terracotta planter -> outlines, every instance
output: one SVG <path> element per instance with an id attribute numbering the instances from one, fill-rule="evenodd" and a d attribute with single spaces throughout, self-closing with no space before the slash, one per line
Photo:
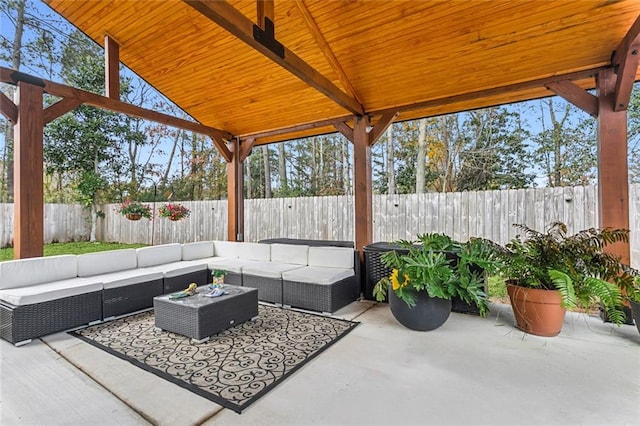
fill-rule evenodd
<path id="1" fill-rule="evenodd" d="M 139 220 L 143 217 L 142 216 L 141 214 L 133 213 L 129 213 L 125 215 L 126 218 L 130 220 L 135 221 Z"/>
<path id="2" fill-rule="evenodd" d="M 634 319 L 637 330 L 640 332 L 640 303 L 634 301 L 630 301 L 633 319 Z"/>
<path id="3" fill-rule="evenodd" d="M 559 292 L 555 290 L 551 290 L 537 289 L 517 286 L 512 284 L 507 284 L 507 289 L 516 321 L 516 327 L 527 333 L 547 337 L 557 336 L 560 332 L 565 318 L 566 309 L 561 306 L 561 296 Z"/>
<path id="4" fill-rule="evenodd" d="M 389 288 L 388 300 L 390 309 L 396 320 L 406 327 L 418 331 L 429 331 L 437 328 L 444 324 L 450 315 L 451 309 L 451 300 L 439 298 L 433 298 L 429 297 L 426 291 L 417 293 L 416 298 L 416 305 L 412 309 Z"/>
<path id="5" fill-rule="evenodd" d="M 169 217 L 167 218 L 171 221 L 178 221 L 182 219 L 183 218 L 175 218 Z"/>

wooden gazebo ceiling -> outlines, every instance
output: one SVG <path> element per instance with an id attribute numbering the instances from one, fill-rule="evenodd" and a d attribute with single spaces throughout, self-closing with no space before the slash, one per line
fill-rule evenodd
<path id="1" fill-rule="evenodd" d="M 543 86 L 548 79 L 567 74 L 582 87 L 594 87 L 593 71 L 611 64 L 612 53 L 640 14 L 640 1 L 551 0 L 435 1 L 292 1 L 276 0 L 274 18 L 276 40 L 356 102 L 374 122 L 381 113 L 399 110 L 404 120 L 547 96 L 553 94 Z M 335 131 L 329 122 L 336 119 L 349 119 L 354 113 L 263 55 L 196 9 L 198 2 L 121 0 L 102 1 L 46 0 L 50 6 L 102 46 L 107 33 L 120 44 L 120 60 L 201 123 L 243 137 L 258 135 L 258 144 Z M 256 1 L 237 0 L 228 2 L 253 23 L 257 22 Z M 329 59 L 328 50 L 334 55 L 337 65 Z"/>

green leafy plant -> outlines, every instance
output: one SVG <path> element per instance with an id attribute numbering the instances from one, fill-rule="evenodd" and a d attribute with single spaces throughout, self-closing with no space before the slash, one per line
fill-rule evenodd
<path id="1" fill-rule="evenodd" d="M 132 214 L 139 214 L 143 217 L 150 219 L 152 218 L 152 212 L 150 206 L 136 201 L 131 201 L 130 199 L 126 199 L 116 210 L 119 214 L 123 215 Z"/>
<path id="2" fill-rule="evenodd" d="M 430 297 L 449 299 L 457 297 L 469 304 L 473 304 L 478 307 L 480 315 L 485 316 L 488 311 L 488 299 L 485 289 L 485 272 L 494 273 L 497 268 L 494 251 L 490 241 L 482 239 L 472 239 L 466 243 L 460 243 L 443 234 L 433 233 L 418 235 L 417 241 L 408 241 L 402 240 L 395 243 L 407 253 L 405 255 L 396 251 L 385 252 L 381 257 L 382 263 L 393 270 L 392 276 L 381 279 L 374 287 L 373 293 L 377 300 L 381 301 L 386 299 L 389 286 L 397 296 L 410 306 L 415 306 L 415 292 L 426 291 Z"/>
<path id="3" fill-rule="evenodd" d="M 628 241 L 629 230 L 588 228 L 573 235 L 567 235 L 567 226 L 561 222 L 553 222 L 544 234 L 521 224 L 514 225 L 524 233 L 524 238 L 518 236 L 503 247 L 493 245 L 500 260 L 500 271 L 512 284 L 525 287 L 558 290 L 561 295 L 563 307 L 571 309 L 577 307 L 588 308 L 595 303 L 601 303 L 612 323 L 620 324 L 624 322 L 624 313 L 622 309 L 622 295 L 620 289 L 629 286 L 633 279 L 617 257 L 602 250 L 609 244 Z"/>
<path id="4" fill-rule="evenodd" d="M 189 216 L 191 211 L 186 207 L 180 204 L 174 204 L 170 203 L 162 206 L 159 210 L 159 216 L 168 218 L 175 221 L 180 220 Z"/>
<path id="5" fill-rule="evenodd" d="M 211 272 L 212 277 L 217 277 L 217 278 L 225 276 L 226 272 L 225 270 L 215 269 Z"/>

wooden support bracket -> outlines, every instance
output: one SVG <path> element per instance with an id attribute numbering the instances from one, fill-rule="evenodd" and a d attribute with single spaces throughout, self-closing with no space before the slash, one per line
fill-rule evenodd
<path id="1" fill-rule="evenodd" d="M 617 75 L 615 87 L 615 101 L 614 110 L 619 111 L 626 110 L 628 106 L 640 59 L 640 17 L 638 17 L 631 27 L 614 52 L 612 58 L 612 64 Z"/>
<path id="2" fill-rule="evenodd" d="M 57 102 L 47 107 L 44 111 L 44 121 L 45 125 L 66 113 L 74 109 L 82 104 L 80 100 L 76 98 L 63 98 Z"/>
<path id="3" fill-rule="evenodd" d="M 546 84 L 545 87 L 559 96 L 560 96 L 577 107 L 583 110 L 595 118 L 598 116 L 598 98 L 580 87 L 571 81 L 565 80 L 566 81 L 551 82 Z"/>
<path id="4" fill-rule="evenodd" d="M 0 112 L 10 121 L 14 124 L 16 124 L 18 117 L 18 111 L 17 107 L 13 101 L 7 96 L 4 93 L 0 92 Z"/>
<path id="5" fill-rule="evenodd" d="M 332 125 L 351 142 L 353 143 L 354 139 L 354 135 L 353 130 L 346 122 L 337 122 Z"/>
<path id="6" fill-rule="evenodd" d="M 380 137 L 387 129 L 399 115 L 399 112 L 391 112 L 389 113 L 383 114 L 369 134 L 369 146 L 375 144 Z"/>

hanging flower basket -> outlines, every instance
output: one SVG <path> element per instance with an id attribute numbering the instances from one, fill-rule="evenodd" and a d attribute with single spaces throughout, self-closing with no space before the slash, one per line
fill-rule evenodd
<path id="1" fill-rule="evenodd" d="M 128 219 L 134 221 L 140 220 L 143 217 L 150 219 L 152 218 L 152 213 L 151 208 L 149 205 L 127 199 L 116 209 L 115 208 L 116 212 L 124 216 Z"/>
<path id="2" fill-rule="evenodd" d="M 188 217 L 190 214 L 190 210 L 186 207 L 180 204 L 174 204 L 170 203 L 162 206 L 159 210 L 159 216 L 167 218 L 172 221 L 178 221 Z"/>

